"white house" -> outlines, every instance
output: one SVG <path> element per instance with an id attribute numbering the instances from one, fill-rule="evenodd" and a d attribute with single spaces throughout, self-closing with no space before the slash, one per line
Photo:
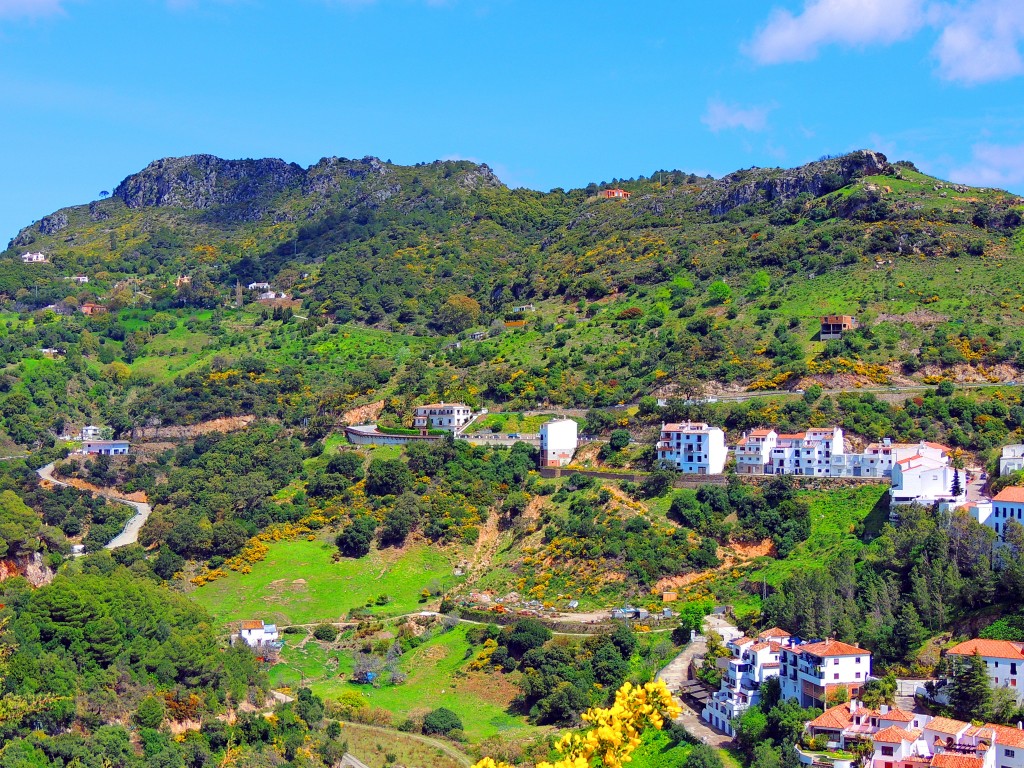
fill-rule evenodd
<path id="1" fill-rule="evenodd" d="M 736 470 L 738 474 L 764 475 L 770 467 L 771 461 L 771 452 L 775 447 L 779 436 L 774 429 L 756 429 L 744 434 L 738 443 L 735 450 L 736 458 Z"/>
<path id="2" fill-rule="evenodd" d="M 1007 522 L 1012 519 L 1024 526 L 1024 487 L 1010 486 L 1001 490 L 988 504 L 980 502 L 971 506 L 971 513 L 980 523 L 992 528 L 1000 538 L 1004 540 Z"/>
<path id="3" fill-rule="evenodd" d="M 271 286 L 266 282 L 255 282 L 248 284 L 247 288 L 251 291 L 254 290 L 269 290 Z"/>
<path id="4" fill-rule="evenodd" d="M 540 467 L 559 467 L 568 465 L 571 461 L 578 445 L 578 425 L 574 420 L 566 418 L 552 420 L 541 425 L 540 430 Z"/>
<path id="5" fill-rule="evenodd" d="M 684 473 L 703 475 L 717 475 L 723 472 L 727 456 L 723 429 L 712 427 L 705 423 L 685 422 L 662 424 L 660 439 L 656 446 L 658 460 Z"/>
<path id="6" fill-rule="evenodd" d="M 918 503 L 928 505 L 941 501 L 947 502 L 953 505 L 963 504 L 966 500 L 967 479 L 965 473 L 952 467 L 945 459 L 939 460 L 915 454 L 916 455 L 896 461 L 891 471 L 892 483 L 890 490 L 890 507 Z M 960 493 L 955 496 L 951 493 L 956 475 L 960 478 Z"/>
<path id="7" fill-rule="evenodd" d="M 866 738 L 886 740 L 888 729 L 894 728 L 915 730 L 920 734 L 920 728 L 931 719 L 929 715 L 908 712 L 882 704 L 877 710 L 866 706 L 858 700 L 853 699 L 848 702 L 828 708 L 819 716 L 806 724 L 805 729 L 812 737 L 824 736 L 831 748 L 846 749 L 848 741 L 852 742 L 861 741 Z"/>
<path id="8" fill-rule="evenodd" d="M 101 439 L 104 428 L 96 425 L 87 425 L 82 428 L 80 435 L 80 440 L 96 440 Z"/>
<path id="9" fill-rule="evenodd" d="M 760 686 L 766 679 L 779 676 L 779 658 L 783 643 L 789 639 L 789 634 L 781 629 L 773 628 L 759 634 L 756 639 L 744 637 L 728 641 L 725 645 L 732 653 L 731 658 L 719 660 L 724 666 L 720 690 L 714 693 L 702 712 L 702 717 L 706 722 L 730 735 L 735 735 L 730 722 L 751 706 L 758 704 L 760 699 Z"/>
<path id="10" fill-rule="evenodd" d="M 66 278 L 66 279 L 79 284 L 88 284 L 89 280 L 88 276 L 84 275 L 76 275 Z"/>
<path id="11" fill-rule="evenodd" d="M 844 448 L 842 431 L 838 426 L 822 429 L 812 429 L 803 433 L 779 434 L 769 456 L 768 474 L 790 474 L 808 476 L 829 476 L 831 472 L 833 455 L 842 453 Z"/>
<path id="12" fill-rule="evenodd" d="M 279 639 L 279 635 L 276 625 L 272 624 L 266 624 L 261 620 L 251 620 L 241 622 L 240 632 L 238 636 L 251 647 L 258 648 L 272 644 L 276 644 Z"/>
<path id="13" fill-rule="evenodd" d="M 1013 691 L 1019 700 L 1024 689 L 1024 643 L 1001 640 L 973 639 L 957 645 L 947 651 L 947 656 L 958 657 L 969 657 L 977 653 L 984 662 L 991 688 L 1007 688 Z"/>
<path id="14" fill-rule="evenodd" d="M 462 403 L 438 403 L 419 406 L 414 411 L 413 427 L 419 429 L 442 429 L 458 432 L 472 420 L 472 409 Z"/>
<path id="15" fill-rule="evenodd" d="M 999 461 L 999 475 L 1004 476 L 1010 473 L 1024 469 L 1024 445 L 1018 444 L 1004 446 Z"/>
<path id="16" fill-rule="evenodd" d="M 42 252 L 30 252 L 21 255 L 22 262 L 27 264 L 36 263 L 47 263 L 47 258 Z"/>
<path id="17" fill-rule="evenodd" d="M 106 455 L 128 455 L 130 444 L 128 440 L 83 440 L 81 452 L 85 454 Z"/>
<path id="18" fill-rule="evenodd" d="M 846 688 L 851 699 L 858 698 L 871 672 L 871 653 L 864 649 L 832 639 L 808 643 L 783 648 L 780 655 L 780 678 L 782 697 L 788 699 L 796 699 L 802 707 L 824 707 L 829 694 L 836 688 Z"/>
<path id="19" fill-rule="evenodd" d="M 276 292 L 272 290 L 263 292 L 259 296 L 259 300 L 267 300 L 288 299 L 289 297 L 287 293 L 281 292 Z"/>

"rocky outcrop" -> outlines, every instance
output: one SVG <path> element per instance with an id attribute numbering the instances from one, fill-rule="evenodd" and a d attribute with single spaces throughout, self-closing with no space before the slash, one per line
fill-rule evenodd
<path id="1" fill-rule="evenodd" d="M 67 214 L 63 212 L 58 212 L 46 217 L 40 221 L 39 228 L 40 232 L 45 235 L 53 235 L 68 227 L 69 223 Z"/>
<path id="2" fill-rule="evenodd" d="M 875 175 L 889 175 L 895 172 L 884 154 L 870 150 L 862 150 L 834 158 L 826 158 L 792 170 L 754 168 L 729 174 L 708 187 L 701 195 L 701 205 L 715 215 L 722 215 L 735 208 L 754 202 L 793 199 L 804 193 L 815 197 L 823 195 L 845 186 L 858 178 Z"/>
<path id="3" fill-rule="evenodd" d="M 0 559 L 0 582 L 18 576 L 23 576 L 32 586 L 37 587 L 48 584 L 53 580 L 55 573 L 51 568 L 43 563 L 41 553 L 35 553 Z"/>
<path id="4" fill-rule="evenodd" d="M 274 197 L 289 188 L 300 185 L 306 173 L 300 166 L 277 159 L 237 160 L 224 160 L 211 155 L 195 155 L 178 158 L 167 158 L 153 162 L 141 172 L 128 177 L 118 185 L 114 192 L 130 209 L 155 206 L 182 208 L 188 210 L 204 210 L 216 206 L 237 207 L 245 218 L 259 218 L 265 213 Z"/>

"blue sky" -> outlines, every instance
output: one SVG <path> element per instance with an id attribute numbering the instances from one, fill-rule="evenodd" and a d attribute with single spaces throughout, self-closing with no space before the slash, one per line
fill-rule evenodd
<path id="1" fill-rule="evenodd" d="M 732 3 L 489 0 L 0 0 L 0 242 L 59 207 L 90 201 L 157 157 L 205 152 L 233 158 L 271 156 L 308 165 L 325 156 L 376 156 L 402 163 L 457 157 L 488 162 L 507 184 L 545 190 L 633 176 L 668 167 L 717 176 L 745 166 L 794 166 L 821 156 L 869 146 L 947 179 L 1024 191 L 1024 3 L 1019 0 L 737 0 Z"/>

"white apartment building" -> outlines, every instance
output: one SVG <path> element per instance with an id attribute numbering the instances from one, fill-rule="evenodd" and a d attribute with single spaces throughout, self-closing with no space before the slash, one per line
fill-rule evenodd
<path id="1" fill-rule="evenodd" d="M 890 507 L 918 503 L 927 505 L 942 501 L 955 506 L 966 502 L 967 477 L 965 471 L 954 469 L 945 458 L 940 460 L 916 454 L 895 462 L 891 471 L 892 483 L 890 490 Z M 951 492 L 954 482 L 954 477 L 959 471 L 961 491 L 956 497 Z"/>
<path id="2" fill-rule="evenodd" d="M 744 637 L 728 641 L 725 645 L 732 653 L 732 657 L 718 660 L 723 672 L 720 690 L 714 693 L 702 712 L 702 718 L 714 727 L 730 735 L 735 735 L 730 722 L 751 706 L 758 704 L 760 699 L 760 686 L 765 680 L 779 675 L 779 659 L 783 643 L 789 640 L 789 633 L 777 628 L 772 628 L 759 634 L 756 639 Z"/>
<path id="3" fill-rule="evenodd" d="M 658 460 L 686 474 L 715 475 L 723 473 L 727 455 L 724 433 L 719 427 L 712 427 L 705 423 L 686 422 L 663 424 L 660 439 L 656 446 Z"/>
<path id="4" fill-rule="evenodd" d="M 472 409 L 462 403 L 436 404 L 429 404 L 417 407 L 414 412 L 413 427 L 419 429 L 441 429 L 455 431 L 459 431 L 472 420 Z"/>
<path id="5" fill-rule="evenodd" d="M 1003 446 L 999 462 L 999 475 L 1004 476 L 1013 472 L 1024 469 L 1024 445 L 1018 444 Z"/>
<path id="6" fill-rule="evenodd" d="M 831 475 L 832 459 L 833 454 L 842 454 L 844 449 L 842 430 L 838 426 L 822 429 L 811 429 L 804 433 L 778 434 L 775 447 L 770 451 L 768 474 L 790 474 L 808 476 L 827 476 Z"/>
<path id="7" fill-rule="evenodd" d="M 559 467 L 569 465 L 578 446 L 578 424 L 572 419 L 565 418 L 552 420 L 541 425 L 540 430 L 540 467 Z"/>
<path id="8" fill-rule="evenodd" d="M 1014 692 L 1020 701 L 1024 690 L 1024 643 L 1000 640 L 974 639 L 956 645 L 947 651 L 948 656 L 968 657 L 977 653 L 984 662 L 991 688 L 1008 688 Z"/>
<path id="9" fill-rule="evenodd" d="M 782 696 L 787 699 L 796 699 L 802 707 L 815 707 L 824 708 L 829 693 L 840 687 L 846 688 L 851 699 L 858 697 L 871 672 L 871 652 L 837 640 L 828 639 L 823 641 L 806 643 L 782 649 L 780 656 L 780 677 Z"/>
<path id="10" fill-rule="evenodd" d="M 772 429 L 756 429 L 743 434 L 735 449 L 736 461 L 736 470 L 738 474 L 757 475 L 766 474 L 771 464 L 771 451 L 775 448 L 779 435 Z"/>
<path id="11" fill-rule="evenodd" d="M 993 529 L 998 536 L 1000 540 L 1004 540 L 1007 523 L 1011 520 L 1016 520 L 1019 524 L 1024 525 L 1024 487 L 1010 486 L 1003 489 L 989 502 L 979 502 L 971 505 L 970 510 L 973 517 L 980 523 Z"/>

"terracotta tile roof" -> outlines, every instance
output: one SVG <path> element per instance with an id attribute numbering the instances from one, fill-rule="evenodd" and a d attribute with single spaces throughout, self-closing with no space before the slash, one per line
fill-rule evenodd
<path id="1" fill-rule="evenodd" d="M 901 465 L 909 463 L 913 461 L 922 459 L 923 457 L 919 454 L 914 454 L 913 456 L 903 459 L 897 461 L 896 463 Z"/>
<path id="2" fill-rule="evenodd" d="M 929 730 L 949 735 L 955 735 L 966 729 L 970 724 L 965 722 L 943 717 L 936 717 L 929 721 L 925 726 L 926 730 Z"/>
<path id="3" fill-rule="evenodd" d="M 746 446 L 747 442 L 747 439 L 748 438 L 744 437 L 737 441 L 737 446 L 739 447 Z"/>
<path id="4" fill-rule="evenodd" d="M 932 768 L 983 768 L 985 761 L 981 758 L 968 756 L 951 753 L 941 753 L 933 756 L 931 763 Z"/>
<path id="5" fill-rule="evenodd" d="M 990 724 L 986 724 L 988 728 L 992 729 L 995 734 L 996 739 L 996 743 L 1008 746 L 1024 746 L 1024 730 L 1017 728 L 1002 725 Z"/>
<path id="6" fill-rule="evenodd" d="M 779 440 L 787 439 L 791 440 L 804 439 L 806 433 L 779 433 L 778 436 Z"/>
<path id="7" fill-rule="evenodd" d="M 1024 502 L 1024 487 L 1008 486 L 999 492 L 993 499 L 993 501 L 1004 502 Z"/>
<path id="8" fill-rule="evenodd" d="M 897 726 L 890 726 L 878 732 L 872 736 L 873 741 L 882 742 L 889 744 L 898 744 L 903 741 L 915 741 L 918 735 Z"/>
<path id="9" fill-rule="evenodd" d="M 828 639 L 821 642 L 805 644 L 797 648 L 798 652 L 806 652 L 819 657 L 850 656 L 870 655 L 870 651 L 833 639 Z"/>
<path id="10" fill-rule="evenodd" d="M 245 630 L 262 629 L 264 626 L 264 622 L 261 620 L 248 620 L 241 622 L 241 629 Z"/>
<path id="11" fill-rule="evenodd" d="M 769 429 L 757 429 L 751 430 L 748 434 L 752 437 L 766 437 L 771 434 L 775 430 Z"/>
<path id="12" fill-rule="evenodd" d="M 927 441 L 923 443 L 928 447 L 939 450 L 945 453 L 949 453 L 951 450 L 948 446 L 941 444 L 933 442 L 927 442 Z"/>
<path id="13" fill-rule="evenodd" d="M 911 722 L 914 718 L 913 714 L 897 708 L 892 708 L 888 712 L 880 714 L 882 719 L 898 722 Z"/>
<path id="14" fill-rule="evenodd" d="M 969 656 L 977 653 L 981 656 L 1019 660 L 1024 658 L 1024 654 L 1021 649 L 1023 644 L 1003 640 L 973 639 L 961 643 L 949 649 L 947 653 L 957 655 Z"/>
<path id="15" fill-rule="evenodd" d="M 820 715 L 809 723 L 810 726 L 815 728 L 841 730 L 850 726 L 852 722 L 852 718 L 848 704 L 840 704 L 826 710 Z"/>
<path id="16" fill-rule="evenodd" d="M 783 639 L 788 638 L 791 636 L 789 632 L 777 627 L 773 627 L 758 633 L 758 637 L 763 639 L 766 638 L 779 638 Z"/>

